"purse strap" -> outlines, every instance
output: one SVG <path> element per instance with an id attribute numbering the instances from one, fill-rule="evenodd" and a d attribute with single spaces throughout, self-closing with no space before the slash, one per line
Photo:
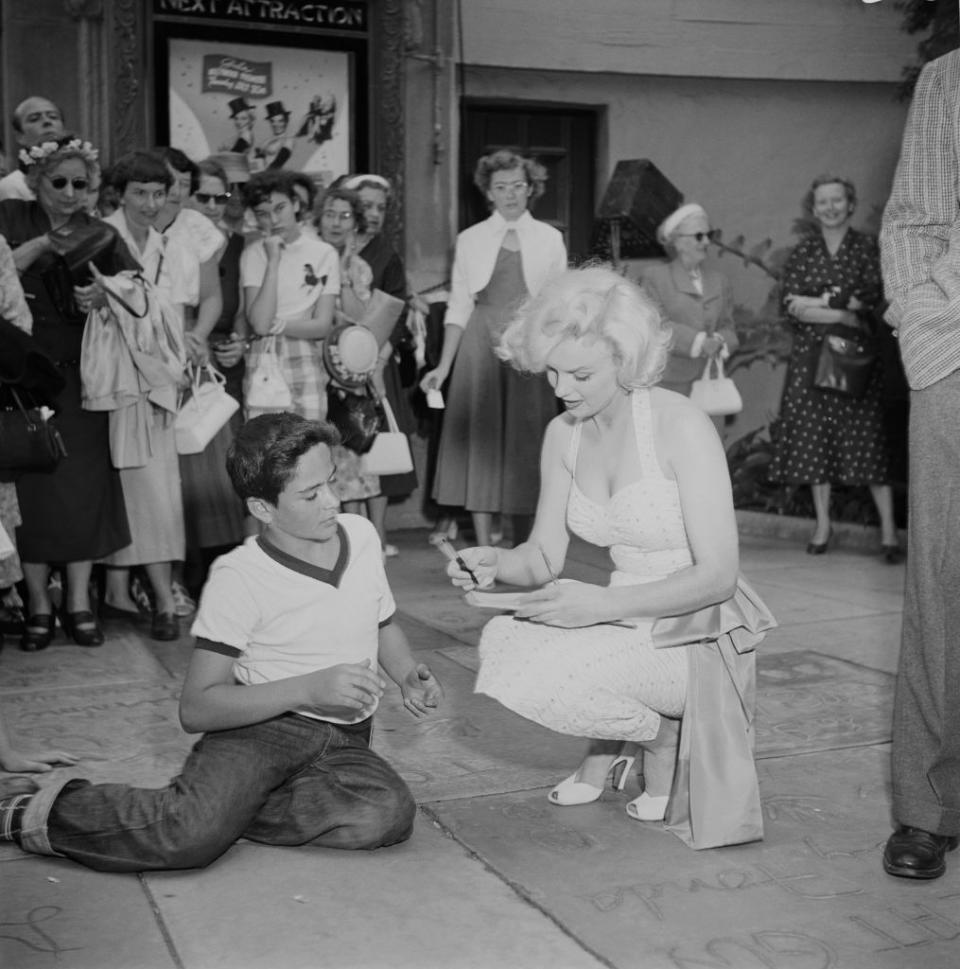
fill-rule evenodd
<path id="1" fill-rule="evenodd" d="M 37 426 L 30 414 L 29 409 L 25 407 L 21 398 L 15 387 L 11 384 L 6 384 L 14 401 L 21 412 L 26 422 L 27 428 L 32 431 L 36 429 Z"/>
<path id="2" fill-rule="evenodd" d="M 703 372 L 701 379 L 706 380 L 720 380 L 725 378 L 722 356 L 718 353 L 708 357 Z M 711 372 L 711 368 L 716 366 L 716 376 Z"/>
<path id="3" fill-rule="evenodd" d="M 138 272 L 133 274 L 131 278 L 141 284 L 144 297 L 144 307 L 143 312 L 137 313 L 122 296 L 117 293 L 107 284 L 106 279 L 92 262 L 88 264 L 95 280 L 108 298 L 113 300 L 134 318 L 143 319 L 149 311 L 149 297 L 142 275 Z"/>
<path id="4" fill-rule="evenodd" d="M 386 396 L 379 397 L 379 402 L 384 414 L 388 431 L 394 433 L 399 433 L 400 429 L 395 418 L 393 411 L 386 397 Z"/>

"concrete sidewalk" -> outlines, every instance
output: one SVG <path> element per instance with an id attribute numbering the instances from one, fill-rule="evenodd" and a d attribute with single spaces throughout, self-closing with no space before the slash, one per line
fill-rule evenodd
<path id="1" fill-rule="evenodd" d="M 7 969 L 479 969 L 640 969 L 860 969 L 953 969 L 960 964 L 960 856 L 951 856 L 947 876 L 933 883 L 913 883 L 884 876 L 879 853 L 889 831 L 888 752 L 890 710 L 899 636 L 903 567 L 886 566 L 878 556 L 842 551 L 811 559 L 800 545 L 753 537 L 742 547 L 742 567 L 782 624 L 763 645 L 759 668 L 758 758 L 767 838 L 758 844 L 694 853 L 657 824 L 635 823 L 622 810 L 636 783 L 584 807 L 553 808 L 544 795 L 579 762 L 583 743 L 535 727 L 472 690 L 478 633 L 488 616 L 467 606 L 442 577 L 444 563 L 420 531 L 396 535 L 402 554 L 387 565 L 404 629 L 446 687 L 446 703 L 437 716 L 419 723 L 405 714 L 393 690 L 378 715 L 375 744 L 405 776 L 421 806 L 417 829 L 408 844 L 371 853 L 272 848 L 241 842 L 207 870 L 134 876 L 98 874 L 62 860 L 27 856 L 10 846 L 0 847 L 0 965 Z M 112 626 L 105 647 L 84 651 L 58 638 L 46 652 L 25 655 L 10 643 L 0 657 L 0 704 L 24 741 L 61 746 L 83 758 L 74 775 L 160 786 L 176 771 L 191 741 L 176 724 L 176 699 L 191 643 L 158 644 L 122 626 Z M 604 574 L 604 553 L 577 544 L 565 574 L 592 580 Z"/>

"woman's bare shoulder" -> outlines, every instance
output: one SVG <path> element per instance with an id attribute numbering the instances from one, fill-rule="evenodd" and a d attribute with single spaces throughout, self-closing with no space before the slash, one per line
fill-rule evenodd
<path id="1" fill-rule="evenodd" d="M 684 395 L 664 388 L 655 387 L 650 390 L 651 413 L 654 423 L 655 430 L 662 440 L 669 443 L 673 435 L 681 433 L 687 434 L 696 433 L 709 433 L 715 436 L 716 430 L 708 415 L 696 404 Z"/>

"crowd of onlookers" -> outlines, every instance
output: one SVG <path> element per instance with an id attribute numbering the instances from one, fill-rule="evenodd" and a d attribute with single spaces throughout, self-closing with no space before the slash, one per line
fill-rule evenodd
<path id="1" fill-rule="evenodd" d="M 53 473 L 24 471 L 0 486 L 0 517 L 19 554 L 0 560 L 5 626 L 27 651 L 46 648 L 59 624 L 75 643 L 91 646 L 103 642 L 101 620 L 148 620 L 154 639 L 175 640 L 213 558 L 242 541 L 252 528 L 227 479 L 223 461 L 239 422 L 265 410 L 287 410 L 315 420 L 326 417 L 332 365 L 321 349 L 374 305 L 377 294 L 390 296 L 397 311 L 380 320 L 372 359 L 364 361 L 360 384 L 343 381 L 353 393 L 386 398 L 402 431 L 413 431 L 414 418 L 398 365 L 401 353 L 413 353 L 406 308 L 408 289 L 403 264 L 383 233 L 392 188 L 378 175 L 344 175 L 326 188 L 307 174 L 279 169 L 238 173 L 234 155 L 213 156 L 196 163 L 173 146 L 132 151 L 107 164 L 92 143 L 65 129 L 60 109 L 44 97 L 31 97 L 17 106 L 14 123 L 20 143 L 18 168 L 0 181 L 0 218 L 3 318 L 30 336 L 29 347 L 48 356 L 60 376 L 55 392 L 29 398 L 52 408 L 66 451 Z M 385 558 L 397 553 L 384 532 L 388 501 L 409 495 L 417 485 L 415 472 L 380 477 L 367 472 L 353 449 L 337 448 L 338 490 L 345 507 L 368 515 L 380 534 Z M 178 454 L 174 424 L 192 384 L 219 379 L 242 406 L 200 453 Z M 265 360 L 273 366 L 286 397 L 274 407 L 248 394 Z M 146 284 L 116 282 L 129 269 Z M 85 253 L 79 265 L 70 266 L 75 252 Z"/>
<path id="2" fill-rule="evenodd" d="M 64 384 L 51 401 L 67 452 L 54 473 L 26 473 L 0 488 L 0 512 L 8 533 L 16 535 L 27 602 L 16 592 L 21 570 L 12 556 L 0 564 L 8 632 L 18 629 L 24 650 L 48 646 L 58 622 L 75 642 L 89 646 L 103 642 L 99 619 L 149 619 L 154 639 L 175 639 L 214 556 L 241 542 L 251 527 L 225 476 L 224 459 L 239 421 L 268 409 L 287 409 L 312 419 L 326 418 L 329 393 L 366 392 L 338 381 L 323 347 L 336 345 L 338 327 L 362 317 L 375 292 L 394 297 L 405 308 L 379 337 L 375 363 L 366 374 L 376 394 L 386 397 L 402 431 L 413 432 L 410 367 L 401 378 L 401 353 L 412 354 L 408 284 L 401 259 L 383 234 L 391 184 L 379 175 L 345 175 L 324 187 L 307 174 L 276 169 L 238 175 L 235 156 L 227 154 L 195 162 L 173 146 L 131 151 L 107 165 L 90 142 L 65 130 L 58 106 L 39 96 L 19 104 L 13 121 L 21 146 L 18 168 L 0 181 L 4 318 L 27 332 L 56 365 Z M 430 463 L 430 497 L 441 510 L 434 538 L 456 536 L 458 511 L 469 512 L 479 544 L 526 537 L 539 491 L 538 443 L 559 405 L 546 377 L 517 373 L 497 359 L 493 349 L 512 310 L 568 263 L 562 235 L 529 211 L 543 190 L 547 172 L 534 160 L 503 149 L 479 160 L 474 182 L 490 203 L 491 217 L 463 232 L 457 241 L 441 348 L 418 382 L 425 393 L 446 393 L 441 430 Z M 830 543 L 830 484 L 869 484 L 876 503 L 887 562 L 900 562 L 883 419 L 881 368 L 860 397 L 813 390 L 810 381 L 827 323 L 875 328 L 882 293 L 876 245 L 849 225 L 857 201 L 853 184 L 841 176 L 818 177 L 810 189 L 807 209 L 820 228 L 793 251 L 783 279 L 783 306 L 794 340 L 771 479 L 812 488 L 817 523 L 807 551 L 822 554 Z M 658 234 L 669 259 L 642 269 L 641 285 L 671 326 L 672 344 L 661 386 L 689 395 L 706 361 L 726 359 L 738 347 L 730 283 L 703 264 L 715 235 L 704 207 L 689 202 L 667 216 Z M 95 260 L 106 277 L 134 267 L 176 319 L 173 328 L 154 318 L 147 361 L 119 377 L 106 331 L 84 323 L 132 308 L 109 298 L 84 268 L 63 279 L 63 259 L 51 238 L 105 223 L 114 230 Z M 388 502 L 414 492 L 416 473 L 374 476 L 354 449 L 337 447 L 338 489 L 345 508 L 368 516 L 380 534 L 385 557 L 397 554 L 384 526 Z M 173 426 L 185 383 L 219 378 L 241 407 L 199 454 L 177 454 Z M 279 373 L 283 400 L 264 400 L 260 382 L 266 372 Z M 99 604 L 90 599 L 94 563 L 100 589 Z M 125 379 L 137 385 L 133 395 L 118 385 Z"/>

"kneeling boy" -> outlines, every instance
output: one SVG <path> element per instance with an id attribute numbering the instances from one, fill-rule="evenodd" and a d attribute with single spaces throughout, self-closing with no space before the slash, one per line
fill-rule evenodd
<path id="1" fill-rule="evenodd" d="M 13 840 L 30 852 L 65 856 L 94 869 L 123 872 L 207 866 L 241 837 L 271 845 L 316 845 L 341 848 L 374 848 L 406 840 L 412 831 L 416 804 L 401 777 L 369 747 L 372 716 L 385 689 L 377 664 L 399 685 L 407 710 L 419 717 L 438 705 L 443 690 L 424 664 L 415 663 L 403 632 L 390 621 L 395 605 L 385 576 L 377 532 L 365 518 L 339 514 L 330 448 L 340 440 L 334 427 L 285 413 L 257 416 L 242 428 L 227 459 L 233 487 L 263 526 L 262 534 L 215 561 L 192 630 L 197 639 L 179 705 L 184 730 L 204 733 L 169 786 L 155 790 L 77 780 L 0 800 L 0 839 Z"/>

